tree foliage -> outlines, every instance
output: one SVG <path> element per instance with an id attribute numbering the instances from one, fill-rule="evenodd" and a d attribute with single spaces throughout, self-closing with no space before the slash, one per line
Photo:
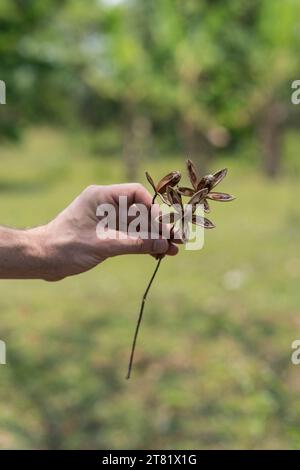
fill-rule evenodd
<path id="1" fill-rule="evenodd" d="M 14 135 L 23 124 L 44 121 L 78 122 L 95 129 L 114 124 L 122 138 L 125 162 L 130 176 L 136 167 L 138 159 L 146 150 L 151 134 L 162 140 L 166 139 L 204 164 L 217 150 L 234 144 L 256 129 L 263 145 L 267 172 L 277 172 L 273 157 L 280 145 L 271 146 L 276 136 L 280 136 L 290 111 L 283 103 L 289 101 L 290 82 L 295 79 L 299 64 L 300 35 L 299 31 L 300 17 L 295 1 L 266 0 L 186 1 L 163 0 L 159 2 L 130 0 L 125 1 L 91 0 L 88 5 L 79 0 L 50 1 L 5 1 L 0 4 L 0 24 L 1 78 L 8 82 L 9 104 L 1 114 L 1 133 Z"/>

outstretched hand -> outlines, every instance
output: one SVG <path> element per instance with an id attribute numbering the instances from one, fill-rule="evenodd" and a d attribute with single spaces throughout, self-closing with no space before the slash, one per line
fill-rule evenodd
<path id="1" fill-rule="evenodd" d="M 65 209 L 54 219 L 46 225 L 32 230 L 38 236 L 40 249 L 47 266 L 43 278 L 47 280 L 54 281 L 89 270 L 110 257 L 127 254 L 145 254 L 156 255 L 160 254 L 177 255 L 178 249 L 176 245 L 163 238 L 155 239 L 130 236 L 125 230 L 121 238 L 117 235 L 101 239 L 97 236 L 96 229 L 99 219 L 96 214 L 97 208 L 100 204 L 111 204 L 118 210 L 120 196 L 126 196 L 128 207 L 137 204 L 143 204 L 150 211 L 152 204 L 152 196 L 141 184 L 131 183 L 105 186 L 90 185 Z M 116 231 L 121 228 L 117 224 Z"/>

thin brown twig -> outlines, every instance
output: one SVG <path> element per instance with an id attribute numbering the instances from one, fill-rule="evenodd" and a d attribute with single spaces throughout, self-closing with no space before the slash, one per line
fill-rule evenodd
<path id="1" fill-rule="evenodd" d="M 126 380 L 130 378 L 133 362 L 136 343 L 139 330 L 143 314 L 145 304 L 147 296 L 155 277 L 160 266 L 161 262 L 163 258 L 161 256 L 158 260 L 156 267 L 150 280 L 143 296 L 139 314 L 135 332 L 133 340 L 130 358 L 129 362 L 128 371 L 126 378 Z"/>

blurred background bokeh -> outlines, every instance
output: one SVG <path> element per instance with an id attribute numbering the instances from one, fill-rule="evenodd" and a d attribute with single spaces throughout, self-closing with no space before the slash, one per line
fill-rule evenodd
<path id="1" fill-rule="evenodd" d="M 205 248 L 200 252 L 185 251 L 163 263 L 150 296 L 139 339 L 133 376 L 129 382 L 124 379 L 140 298 L 155 264 L 150 257 L 126 257 L 110 260 L 88 273 L 56 283 L 37 281 L 0 281 L 0 339 L 7 343 L 7 365 L 0 367 L 0 448 L 51 449 L 184 448 L 300 448 L 300 367 L 291 364 L 291 342 L 300 337 L 300 259 L 299 244 L 300 106 L 291 104 L 292 82 L 300 77 L 300 12 L 298 0 L 88 0 L 0 0 L 0 79 L 7 83 L 6 105 L 0 105 L 0 224 L 21 228 L 46 223 L 71 201 L 86 185 L 130 181 L 146 183 L 143 171 L 147 170 L 156 178 L 173 169 L 183 170 L 186 155 L 193 159 L 201 172 L 229 167 L 229 175 L 219 188 L 238 196 L 236 202 L 226 205 L 214 204 L 212 217 L 218 228 L 206 233 Z"/>

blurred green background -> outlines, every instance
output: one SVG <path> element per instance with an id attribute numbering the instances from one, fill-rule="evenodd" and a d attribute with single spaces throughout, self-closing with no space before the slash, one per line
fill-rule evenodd
<path id="1" fill-rule="evenodd" d="M 91 272 L 53 284 L 40 281 L 0 281 L 0 339 L 7 343 L 7 365 L 0 367 L 0 448 L 26 449 L 155 448 L 184 449 L 300 448 L 300 369 L 291 363 L 291 342 L 300 337 L 300 264 L 299 243 L 300 107 L 291 104 L 291 82 L 300 78 L 300 13 L 298 0 L 191 0 L 179 1 L 89 0 L 0 0 L 0 79 L 7 83 L 7 105 L 0 105 L 0 224 L 23 228 L 48 222 L 87 185 L 138 180 L 145 184 L 144 169 L 156 178 L 173 169 L 184 170 L 184 160 L 188 154 L 203 172 L 229 167 L 229 175 L 220 188 L 237 196 L 236 202 L 226 205 L 214 204 L 212 218 L 218 229 L 207 232 L 203 251 L 184 251 L 163 263 L 150 295 L 139 339 L 133 376 L 129 382 L 124 379 L 140 299 L 155 264 L 150 257 L 124 257 L 108 261 Z"/>

